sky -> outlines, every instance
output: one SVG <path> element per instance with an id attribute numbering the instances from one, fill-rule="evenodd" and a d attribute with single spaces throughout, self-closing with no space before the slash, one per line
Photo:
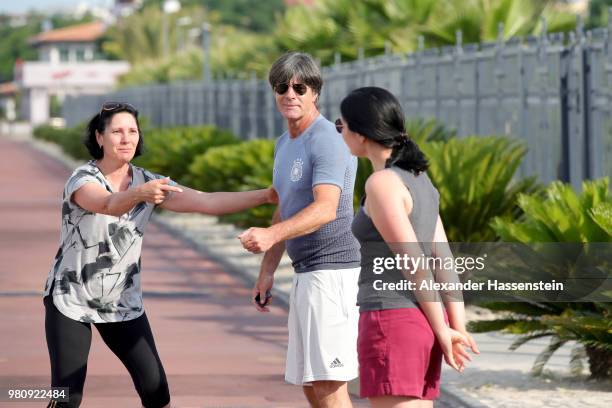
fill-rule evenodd
<path id="1" fill-rule="evenodd" d="M 107 5 L 113 1 L 111 0 L 0 0 L 0 13 L 21 13 L 33 9 L 43 11 L 56 11 L 62 9 L 68 9 L 73 8 L 82 3 L 86 3 L 90 5 Z"/>

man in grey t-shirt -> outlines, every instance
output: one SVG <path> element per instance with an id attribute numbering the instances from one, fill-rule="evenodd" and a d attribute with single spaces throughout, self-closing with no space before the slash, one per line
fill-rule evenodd
<path id="1" fill-rule="evenodd" d="M 320 114 L 316 104 L 322 85 L 320 69 L 308 54 L 292 52 L 280 57 L 271 67 L 269 81 L 274 91 L 277 107 L 287 121 L 288 129 L 278 140 L 275 147 L 273 184 L 279 195 L 279 207 L 275 213 L 272 226 L 268 228 L 250 228 L 239 236 L 245 249 L 255 253 L 265 252 L 258 280 L 253 290 L 253 297 L 260 295 L 260 302 L 252 301 L 259 311 L 266 312 L 266 295 L 272 287 L 274 274 L 285 248 L 291 258 L 295 272 L 291 294 L 289 317 L 289 337 L 285 378 L 290 383 L 304 386 L 304 392 L 312 406 L 351 407 L 346 382 L 357 377 L 358 369 L 356 346 L 358 318 L 358 309 L 356 305 L 357 282 L 359 274 L 359 246 L 350 229 L 353 216 L 353 188 L 358 160 L 352 156 L 335 126 Z"/>

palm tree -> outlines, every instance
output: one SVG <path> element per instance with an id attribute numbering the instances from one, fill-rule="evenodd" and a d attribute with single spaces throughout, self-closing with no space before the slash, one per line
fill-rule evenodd
<path id="1" fill-rule="evenodd" d="M 336 52 L 344 60 L 355 60 L 359 55 L 358 49 L 362 50 L 364 56 L 378 55 L 389 49 L 396 52 L 407 52 L 415 49 L 418 42 L 415 27 L 425 24 L 431 17 L 440 0 L 366 0 L 357 2 L 350 0 L 321 0 L 313 6 L 303 5 L 289 8 L 278 22 L 275 34 L 277 46 L 282 51 L 290 49 L 299 49 L 309 52 L 321 60 L 324 65 L 334 62 Z"/>
<path id="2" fill-rule="evenodd" d="M 439 3 L 433 18 L 425 25 L 417 30 L 424 36 L 426 46 L 437 46 L 452 45 L 456 43 L 456 33 L 461 30 L 463 43 L 476 43 L 494 41 L 500 38 L 505 39 L 530 35 L 537 35 L 546 27 L 546 32 L 565 32 L 574 29 L 576 24 L 576 16 L 556 9 L 556 2 L 551 0 L 464 0 L 460 1 L 447 1 Z M 544 26 L 543 19 L 547 22 Z"/>
<path id="3" fill-rule="evenodd" d="M 275 36 L 279 50 L 300 49 L 311 53 L 325 65 L 334 62 L 334 53 L 339 53 L 342 59 L 352 60 L 358 57 L 358 49 L 362 49 L 365 56 L 381 54 L 387 49 L 397 52 L 410 52 L 418 48 L 420 35 L 424 37 L 426 46 L 439 46 L 455 44 L 457 30 L 462 31 L 464 44 L 498 40 L 501 26 L 503 38 L 538 34 L 545 28 L 547 32 L 569 31 L 575 27 L 576 17 L 557 8 L 557 2 L 552 0 L 365 0 L 357 2 L 350 0 L 320 0 L 313 6 L 298 6 L 288 9 L 279 21 Z M 547 21 L 545 26 L 542 21 L 542 17 Z"/>
<path id="4" fill-rule="evenodd" d="M 158 60 L 163 58 L 162 18 L 164 18 L 161 8 L 154 5 L 146 7 L 139 11 L 120 21 L 107 32 L 106 38 L 102 45 L 105 52 L 113 56 L 135 63 Z M 205 20 L 205 10 L 199 6 L 194 6 L 187 8 L 183 8 L 180 12 L 164 16 L 168 23 L 168 37 L 171 53 L 177 52 L 179 29 L 177 22 L 181 17 L 190 17 L 192 26 L 199 27 Z"/>

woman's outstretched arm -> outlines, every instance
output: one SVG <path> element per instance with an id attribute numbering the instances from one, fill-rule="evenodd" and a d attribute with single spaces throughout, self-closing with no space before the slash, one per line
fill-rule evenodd
<path id="1" fill-rule="evenodd" d="M 240 192 L 216 192 L 208 193 L 180 186 L 183 192 L 179 194 L 171 194 L 159 207 L 170 211 L 179 212 L 191 212 L 212 215 L 220 215 L 238 212 L 264 204 L 276 204 L 278 200 L 275 190 L 271 188 Z"/>
<path id="2" fill-rule="evenodd" d="M 147 202 L 155 204 L 161 204 L 168 194 L 172 194 L 173 198 L 183 194 L 181 188 L 169 185 L 169 178 L 153 180 L 136 187 L 130 188 L 124 191 L 111 193 L 99 184 L 91 182 L 85 184 L 72 194 L 71 200 L 84 209 L 93 213 L 104 214 L 118 217 L 128 212 L 140 202 Z"/>

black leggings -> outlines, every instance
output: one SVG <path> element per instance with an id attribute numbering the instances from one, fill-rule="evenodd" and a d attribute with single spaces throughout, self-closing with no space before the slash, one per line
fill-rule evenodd
<path id="1" fill-rule="evenodd" d="M 145 408 L 161 408 L 168 404 L 170 400 L 168 385 L 165 373 L 156 349 L 150 326 L 147 318 L 144 313 L 140 318 L 124 322 L 94 324 L 105 343 L 122 362 L 128 370 L 138 393 Z M 45 296 L 44 303 L 46 312 L 45 319 L 46 336 L 51 365 L 51 387 L 69 387 L 69 402 L 58 402 L 52 407 L 80 407 L 87 368 L 87 362 L 91 341 L 91 325 L 68 318 L 58 311 L 53 302 L 51 296 Z"/>

